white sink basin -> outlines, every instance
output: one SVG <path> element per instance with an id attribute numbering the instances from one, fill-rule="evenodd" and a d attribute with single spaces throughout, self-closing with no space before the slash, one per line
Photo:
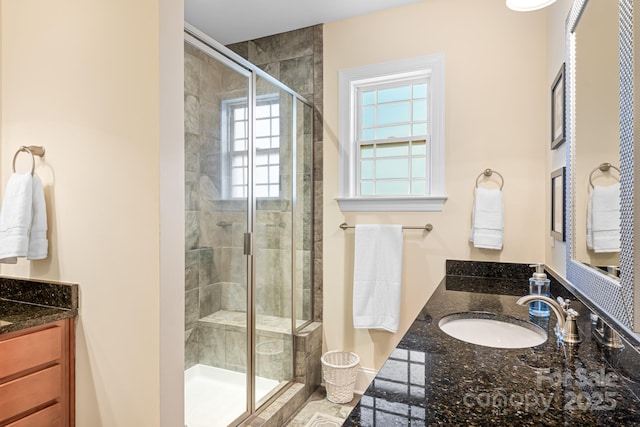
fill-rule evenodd
<path id="1" fill-rule="evenodd" d="M 547 332 L 535 324 L 509 316 L 501 316 L 486 312 L 466 312 L 447 315 L 440 320 L 439 326 L 442 331 L 455 338 L 469 343 L 496 348 L 522 348 L 533 347 L 544 343 L 547 339 Z"/>

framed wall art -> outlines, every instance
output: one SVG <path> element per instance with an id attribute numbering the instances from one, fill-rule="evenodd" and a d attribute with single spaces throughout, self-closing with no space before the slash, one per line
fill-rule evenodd
<path id="1" fill-rule="evenodd" d="M 551 149 L 555 149 L 565 141 L 565 64 L 563 63 L 552 85 L 551 92 Z"/>
<path id="2" fill-rule="evenodd" d="M 551 173 L 551 236 L 560 241 L 565 241 L 565 167 L 563 167 Z"/>

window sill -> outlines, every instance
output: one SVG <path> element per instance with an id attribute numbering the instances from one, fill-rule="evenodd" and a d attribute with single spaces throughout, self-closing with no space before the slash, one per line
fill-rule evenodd
<path id="1" fill-rule="evenodd" d="M 448 198 L 445 196 L 427 196 L 423 197 L 375 197 L 371 198 L 363 197 L 343 197 L 335 199 L 343 212 L 438 212 L 443 211 L 445 202 Z"/>

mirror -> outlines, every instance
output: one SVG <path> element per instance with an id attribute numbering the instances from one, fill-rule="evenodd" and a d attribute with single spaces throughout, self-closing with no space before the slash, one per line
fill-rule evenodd
<path id="1" fill-rule="evenodd" d="M 575 185 L 573 195 L 574 222 L 573 227 L 573 259 L 592 267 L 597 268 L 617 279 L 620 262 L 620 206 L 619 177 L 620 151 L 620 97 L 619 92 L 620 74 L 619 23 L 618 1 L 609 0 L 590 0 L 585 6 L 575 28 L 575 81 L 574 138 L 575 152 L 573 181 Z"/>
<path id="2" fill-rule="evenodd" d="M 567 185 L 567 279 L 577 293 L 608 314 L 618 327 L 633 330 L 634 247 L 633 242 L 634 205 L 633 166 L 633 0 L 575 0 L 567 21 L 566 122 L 566 135 L 568 152 L 567 171 L 568 176 Z M 620 250 L 604 252 L 593 250 L 593 232 L 589 243 L 587 230 L 588 224 L 593 229 L 593 215 L 588 216 L 589 200 L 595 187 L 610 189 L 619 181 L 619 196 L 613 191 L 606 194 L 606 206 L 620 209 L 619 222 L 615 220 L 616 211 L 607 218 L 609 230 L 620 225 Z M 616 239 L 610 240 L 606 245 L 615 246 Z M 604 163 L 610 163 L 612 167 L 600 166 Z M 608 271 L 594 267 L 608 267 Z"/>

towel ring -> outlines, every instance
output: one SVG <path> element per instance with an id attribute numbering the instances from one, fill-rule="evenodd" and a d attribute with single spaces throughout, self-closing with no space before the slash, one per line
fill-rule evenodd
<path id="1" fill-rule="evenodd" d="M 16 160 L 19 153 L 25 152 L 31 155 L 32 161 L 31 175 L 33 175 L 35 170 L 35 156 L 43 157 L 45 153 L 44 147 L 40 146 L 21 146 L 14 155 L 12 164 L 14 174 L 16 171 Z"/>
<path id="2" fill-rule="evenodd" d="M 480 174 L 478 176 L 476 180 L 476 184 L 475 187 L 478 188 L 479 181 L 482 176 L 488 177 L 492 176 L 493 173 L 497 174 L 500 178 L 501 179 L 500 190 L 502 190 L 504 185 L 504 179 L 502 175 L 498 172 L 489 168 L 487 168 Z"/>
<path id="3" fill-rule="evenodd" d="M 607 162 L 608 163 L 603 163 L 601 164 L 597 167 L 592 170 L 589 176 L 589 182 L 591 186 L 592 190 L 594 187 L 594 183 L 593 185 L 592 178 L 594 173 L 599 170 L 602 172 L 608 172 L 612 168 L 617 171 L 620 176 L 620 169 L 613 165 Z"/>

